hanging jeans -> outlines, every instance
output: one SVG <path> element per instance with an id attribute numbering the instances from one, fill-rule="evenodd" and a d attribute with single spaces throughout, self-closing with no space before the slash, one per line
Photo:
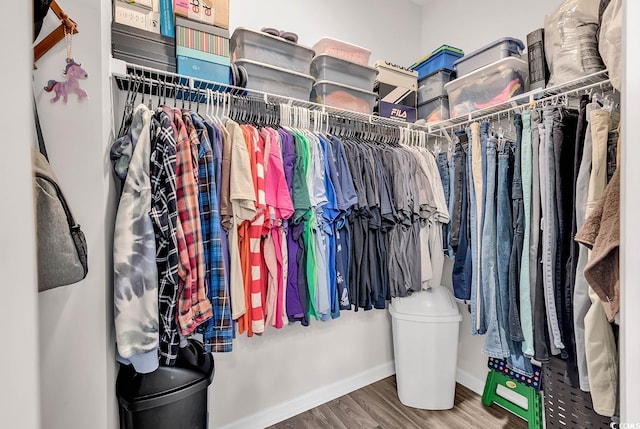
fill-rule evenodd
<path id="1" fill-rule="evenodd" d="M 536 248 L 530 248 L 530 256 L 534 258 L 535 264 L 532 275 L 535 280 L 532 284 L 532 288 L 535 292 L 533 302 L 534 346 L 534 356 L 537 361 L 542 362 L 548 362 L 550 354 L 549 352 L 550 334 L 547 321 L 546 312 L 546 297 L 544 283 L 542 256 L 543 245 L 541 224 L 543 220 L 542 216 L 542 212 L 546 197 L 545 188 L 546 179 L 542 173 L 544 169 L 545 149 L 545 139 L 546 133 L 544 123 L 539 123 L 542 119 L 541 115 L 534 111 L 534 117 L 538 123 L 538 133 L 534 135 L 531 146 L 535 148 L 537 142 L 537 150 L 534 149 L 534 161 L 533 168 L 537 173 L 538 180 L 534 180 L 534 185 L 537 184 L 537 203 L 538 201 L 537 223 L 532 227 L 537 229 L 535 237 L 532 241 L 536 238 L 538 243 Z M 534 195 L 534 203 L 536 198 Z"/>
<path id="2" fill-rule="evenodd" d="M 445 202 L 449 202 L 450 193 L 449 170 L 449 164 L 448 155 L 445 151 L 445 153 L 438 153 L 437 157 L 436 162 L 438 169 L 440 179 L 442 183 L 445 198 Z M 447 256 L 449 247 L 447 238 L 449 234 L 449 223 L 445 224 L 442 224 L 442 248 Z"/>
<path id="3" fill-rule="evenodd" d="M 531 115 L 529 111 L 524 111 L 521 116 L 522 120 L 521 161 L 521 169 L 522 187 L 524 219 L 523 226 L 523 240 L 521 264 L 519 275 L 520 275 L 520 311 L 521 324 L 524 338 L 523 345 L 523 353 L 529 357 L 534 355 L 531 291 L 529 257 L 530 244 L 531 212 L 532 174 Z"/>
<path id="4" fill-rule="evenodd" d="M 576 199 L 577 182 L 583 154 L 587 123 L 586 107 L 589 101 L 589 97 L 585 94 L 580 101 L 577 123 L 573 157 L 573 178 L 572 183 L 573 187 L 572 192 L 574 203 Z M 571 219 L 571 226 L 569 248 L 569 255 L 566 268 L 566 284 L 571 286 L 572 292 L 575 284 L 579 247 L 578 243 L 573 240 L 577 231 L 577 223 L 575 203 L 569 208 Z"/>
<path id="5" fill-rule="evenodd" d="M 548 326 L 550 333 L 551 354 L 559 354 L 564 347 L 562 340 L 558 318 L 557 307 L 560 303 L 556 302 L 555 290 L 557 239 L 557 231 L 558 225 L 556 213 L 555 178 L 555 157 L 552 139 L 555 109 L 553 106 L 547 106 L 543 110 L 545 134 L 544 141 L 541 137 L 540 162 L 541 192 L 542 206 L 542 257 L 544 281 L 544 291 Z"/>
<path id="6" fill-rule="evenodd" d="M 501 319 L 501 324 L 504 328 L 506 340 L 509 346 L 510 353 L 507 362 L 512 369 L 523 375 L 531 376 L 533 372 L 529 359 L 522 354 L 522 343 L 512 341 L 509 332 L 509 282 L 510 264 L 509 257 L 511 253 L 513 240 L 512 205 L 511 195 L 512 171 L 512 161 L 511 142 L 503 141 L 498 157 L 497 196 L 497 216 L 496 220 L 497 238 L 497 257 L 498 285 L 498 314 Z"/>
<path id="7" fill-rule="evenodd" d="M 487 188 L 485 203 L 485 213 L 482 233 L 483 237 L 483 246 L 480 258 L 482 267 L 482 287 L 487 329 L 483 350 L 486 355 L 496 358 L 505 358 L 511 355 L 505 327 L 503 323 L 504 318 L 501 309 L 497 264 L 498 257 L 497 250 L 497 224 L 496 201 L 497 163 L 496 148 L 497 140 L 494 136 L 488 139 L 486 153 L 487 165 L 485 181 Z"/>
<path id="8" fill-rule="evenodd" d="M 466 192 L 466 186 L 463 186 L 463 181 L 466 185 L 467 166 L 466 168 L 467 157 L 468 139 L 465 131 L 456 132 L 459 141 L 454 148 L 455 152 L 453 158 L 453 179 L 451 183 L 453 190 L 451 194 L 452 198 L 452 204 L 450 210 L 450 242 L 453 248 L 458 247 L 461 226 L 461 222 L 463 215 L 462 208 L 463 192 Z M 467 217 L 465 212 L 464 217 Z"/>
<path id="9" fill-rule="evenodd" d="M 522 254 L 524 235 L 524 212 L 522 186 L 521 171 L 521 151 L 522 129 L 522 121 L 520 113 L 514 116 L 514 123 L 516 130 L 516 140 L 513 146 L 514 162 L 511 199 L 512 197 L 512 218 L 514 234 L 512 247 L 510 257 L 509 280 L 509 316 L 510 336 L 513 341 L 523 341 L 524 337 L 521 324 L 520 315 L 520 267 L 522 258 Z"/>
<path id="10" fill-rule="evenodd" d="M 576 360 L 578 371 L 580 389 L 586 392 L 590 390 L 587 364 L 585 350 L 585 317 L 591 305 L 588 293 L 589 287 L 584 275 L 584 270 L 588 261 L 588 250 L 584 245 L 579 246 L 574 287 L 573 308 L 574 325 L 576 348 Z M 581 161 L 576 182 L 575 203 L 576 231 L 581 229 L 586 219 L 586 209 L 592 161 L 592 142 L 591 125 L 587 123 Z M 585 113 L 587 119 L 594 105 L 588 104 Z"/>
<path id="11" fill-rule="evenodd" d="M 454 174 L 455 172 L 454 191 L 455 201 L 454 201 L 452 218 L 451 241 L 455 251 L 454 264 L 452 274 L 452 282 L 455 298 L 461 301 L 469 301 L 471 292 L 471 253 L 469 235 L 469 209 L 467 165 L 468 159 L 467 154 L 469 145 L 466 141 L 456 145 L 455 161 Z"/>
<path id="12" fill-rule="evenodd" d="M 447 254 L 450 259 L 453 259 L 455 255 L 453 248 L 451 244 L 451 223 L 451 214 L 453 210 L 454 201 L 456 198 L 455 192 L 456 190 L 454 185 L 455 177 L 455 152 L 453 152 L 449 161 L 449 197 L 447 202 L 448 208 L 450 215 L 450 219 L 448 224 L 447 235 L 445 238 L 447 245 Z"/>
<path id="13" fill-rule="evenodd" d="M 483 334 L 486 332 L 483 310 L 481 287 L 481 267 L 479 261 L 479 256 L 481 249 L 481 224 L 483 208 L 482 193 L 483 186 L 482 165 L 482 148 L 480 138 L 480 124 L 474 122 L 468 129 L 469 139 L 471 142 L 471 149 L 468 156 L 470 195 L 470 217 L 472 268 L 471 295 L 470 303 L 471 305 L 471 329 L 472 335 Z"/>
<path id="14" fill-rule="evenodd" d="M 531 292 L 532 309 L 535 307 L 537 277 L 539 261 L 539 255 L 538 251 L 540 231 L 540 185 L 539 162 L 539 154 L 540 132 L 539 128 L 540 120 L 540 114 L 535 110 L 530 114 L 531 128 L 531 164 L 532 168 L 531 179 L 530 209 L 529 236 L 529 281 Z M 538 325 L 534 324 L 534 332 L 538 329 Z"/>
<path id="15" fill-rule="evenodd" d="M 575 387 L 579 387 L 578 373 L 575 355 L 575 344 L 573 326 L 573 297 L 574 283 L 570 271 L 569 261 L 573 239 L 571 232 L 574 207 L 575 203 L 574 190 L 574 173 L 576 134 L 578 123 L 578 112 L 576 111 L 559 108 L 554 115 L 553 143 L 554 147 L 556 178 L 556 206 L 558 221 L 555 291 L 559 325 L 562 340 L 565 347 L 563 354 L 567 362 L 567 371 L 570 384 Z"/>

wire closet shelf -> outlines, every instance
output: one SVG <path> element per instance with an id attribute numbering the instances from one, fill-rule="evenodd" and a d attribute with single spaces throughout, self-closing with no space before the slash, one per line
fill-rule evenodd
<path id="1" fill-rule="evenodd" d="M 591 91 L 611 91 L 612 87 L 606 70 L 554 86 L 528 92 L 514 97 L 502 103 L 450 119 L 432 123 L 408 123 L 375 115 L 365 114 L 315 103 L 307 101 L 234 86 L 217 82 L 200 79 L 112 59 L 112 78 L 120 91 L 132 91 L 160 97 L 185 100 L 200 103 L 205 103 L 209 92 L 227 93 L 231 96 L 261 100 L 268 104 L 284 104 L 351 120 L 390 127 L 397 127 L 426 133 L 429 137 L 439 137 L 448 136 L 453 129 L 460 128 L 472 122 L 479 121 L 513 111 L 521 111 L 530 106 L 538 107 L 547 104 L 557 103 L 560 98 L 587 94 Z"/>

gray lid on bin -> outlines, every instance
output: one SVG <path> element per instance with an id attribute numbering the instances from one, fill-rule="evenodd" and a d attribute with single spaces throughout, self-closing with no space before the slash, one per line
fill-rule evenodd
<path id="1" fill-rule="evenodd" d="M 495 41 L 477 50 L 467 54 L 453 63 L 454 68 L 459 64 L 467 61 L 471 58 L 475 57 L 482 53 L 498 46 L 503 45 L 511 49 L 513 48 L 513 52 L 521 56 L 525 48 L 524 44 L 521 40 L 514 38 L 509 37 L 505 37 Z"/>
<path id="2" fill-rule="evenodd" d="M 451 292 L 448 288 L 441 286 L 434 286 L 429 289 L 414 293 L 408 297 L 402 298 L 394 298 L 390 305 L 389 310 L 393 318 L 399 319 L 423 322 L 433 322 L 437 323 L 452 322 L 458 322 L 462 318 L 455 300 Z"/>

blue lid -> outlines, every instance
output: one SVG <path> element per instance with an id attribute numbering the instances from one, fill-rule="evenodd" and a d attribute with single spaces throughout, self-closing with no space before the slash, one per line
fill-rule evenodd
<path id="1" fill-rule="evenodd" d="M 505 37 L 489 44 L 473 52 L 466 55 L 455 62 L 454 63 L 454 67 L 459 63 L 463 62 L 488 50 L 502 44 L 506 44 L 515 45 L 518 51 L 518 54 L 522 54 L 525 48 L 524 44 L 521 40 L 509 37 Z"/>
<path id="2" fill-rule="evenodd" d="M 437 55 L 438 54 L 445 52 L 451 55 L 459 57 L 463 57 L 464 53 L 461 49 L 448 45 L 441 45 L 441 46 L 425 56 L 420 59 L 408 68 L 413 70 Z"/>

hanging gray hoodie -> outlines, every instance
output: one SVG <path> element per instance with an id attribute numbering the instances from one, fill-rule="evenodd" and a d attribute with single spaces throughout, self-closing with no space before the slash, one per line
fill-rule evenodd
<path id="1" fill-rule="evenodd" d="M 114 310 L 118 360 L 125 363 L 132 363 L 138 373 L 153 372 L 158 366 L 159 321 L 158 308 L 158 279 L 156 261 L 155 234 L 149 213 L 151 206 L 151 191 L 149 162 L 151 147 L 150 128 L 152 113 L 145 105 L 139 105 L 133 112 L 131 145 L 133 149 L 128 168 L 121 163 L 115 162 L 116 172 L 121 178 L 124 172 L 126 176 L 116 216 L 114 236 Z"/>

